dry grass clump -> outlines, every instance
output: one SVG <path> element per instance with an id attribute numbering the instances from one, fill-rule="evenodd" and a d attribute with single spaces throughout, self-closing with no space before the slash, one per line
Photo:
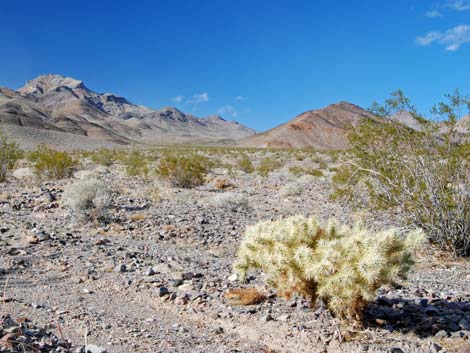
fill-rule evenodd
<path id="1" fill-rule="evenodd" d="M 15 142 L 10 142 L 4 135 L 0 133 L 0 182 L 6 181 L 8 171 L 12 170 L 15 166 L 18 160 L 22 157 L 23 153 Z"/>
<path id="2" fill-rule="evenodd" d="M 413 250 L 422 242 L 423 234 L 421 230 L 415 230 L 400 237 L 398 229 L 388 229 L 373 234 L 359 223 L 351 227 L 330 220 L 326 225 L 322 225 L 313 217 L 296 216 L 272 222 L 261 222 L 246 229 L 246 233 L 238 251 L 238 258 L 234 266 L 235 271 L 241 279 L 245 279 L 250 269 L 260 269 L 266 273 L 268 283 L 278 289 L 278 295 L 289 297 L 293 292 L 310 299 L 313 305 L 317 298 L 321 298 L 338 317 L 361 320 L 363 311 L 367 303 L 374 299 L 376 290 L 383 284 L 391 283 L 400 278 L 404 278 L 413 264 Z"/>
<path id="3" fill-rule="evenodd" d="M 110 217 L 109 212 L 113 205 L 114 195 L 104 182 L 93 178 L 80 180 L 66 186 L 62 197 L 62 201 L 65 206 L 71 209 L 74 214 L 78 219 L 87 221 L 94 220 L 105 223 L 108 222 Z"/>
<path id="4" fill-rule="evenodd" d="M 230 305 L 253 305 L 258 304 L 266 300 L 267 296 L 258 289 L 256 288 L 234 288 L 236 289 L 231 289 L 227 291 L 224 295 L 225 299 L 229 302 Z"/>
<path id="5" fill-rule="evenodd" d="M 28 155 L 28 158 L 33 164 L 36 174 L 53 179 L 61 179 L 70 177 L 79 165 L 79 161 L 69 153 L 55 150 L 45 145 L 39 145 L 36 149 Z"/>
<path id="6" fill-rule="evenodd" d="M 213 185 L 215 189 L 220 190 L 221 190 L 233 187 L 233 185 L 229 179 L 221 177 L 220 177 L 213 179 Z"/>
<path id="7" fill-rule="evenodd" d="M 247 209 L 249 206 L 248 198 L 244 194 L 240 193 L 232 192 L 226 192 L 218 194 L 213 197 L 211 202 L 212 206 L 218 208 L 233 212 L 239 210 Z"/>

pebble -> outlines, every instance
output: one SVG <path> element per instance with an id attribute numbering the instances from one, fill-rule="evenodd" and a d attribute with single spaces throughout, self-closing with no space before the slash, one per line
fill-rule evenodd
<path id="1" fill-rule="evenodd" d="M 122 273 L 126 272 L 127 268 L 125 264 L 118 264 L 114 269 L 115 272 Z"/>
<path id="2" fill-rule="evenodd" d="M 169 290 L 165 287 L 159 287 L 157 290 L 157 294 L 159 297 L 163 297 L 165 295 L 169 294 Z"/>

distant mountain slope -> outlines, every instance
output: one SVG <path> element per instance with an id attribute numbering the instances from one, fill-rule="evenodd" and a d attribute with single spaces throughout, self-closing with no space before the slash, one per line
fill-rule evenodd
<path id="1" fill-rule="evenodd" d="M 0 124 L 4 124 L 60 131 L 89 137 L 93 139 L 107 141 L 120 144 L 139 143 L 162 144 L 199 142 L 197 143 L 212 142 L 220 140 L 234 140 L 254 134 L 255 131 L 235 122 L 226 121 L 220 117 L 199 118 L 170 107 L 159 110 L 155 110 L 142 106 L 133 104 L 125 98 L 108 93 L 101 94 L 93 91 L 86 87 L 82 81 L 58 75 L 48 74 L 36 78 L 27 82 L 25 86 L 15 91 L 5 88 L 0 88 Z"/>
<path id="2" fill-rule="evenodd" d="M 192 115 L 184 113 L 173 107 L 166 107 L 160 110 L 148 113 L 137 119 L 132 119 L 128 122 L 133 124 L 143 130 L 143 140 L 148 141 L 156 137 L 165 138 L 161 135 L 173 136 L 179 140 L 183 140 L 188 138 L 188 136 L 193 136 L 202 139 L 213 140 L 230 139 L 234 140 L 248 136 L 253 135 L 255 131 L 236 122 L 229 122 L 218 116 L 212 116 L 205 118 L 198 118 Z"/>
<path id="3" fill-rule="evenodd" d="M 40 129 L 57 130 L 61 129 L 47 122 L 49 117 L 47 113 L 43 108 L 31 101 L 24 98 L 16 92 L 6 88 L 0 88 L 0 124 L 6 124 L 31 127 Z"/>
<path id="4" fill-rule="evenodd" d="M 347 136 L 352 126 L 356 126 L 365 119 L 378 119 L 375 115 L 355 105 L 345 102 L 330 105 L 322 109 L 308 111 L 299 115 L 290 121 L 273 129 L 240 140 L 239 144 L 243 146 L 256 147 L 310 148 L 311 147 L 323 149 L 341 149 L 347 147 Z"/>

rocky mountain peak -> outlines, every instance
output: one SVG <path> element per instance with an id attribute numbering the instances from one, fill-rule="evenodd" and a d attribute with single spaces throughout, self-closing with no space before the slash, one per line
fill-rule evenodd
<path id="1" fill-rule="evenodd" d="M 216 115 L 211 115 L 206 117 L 207 121 L 215 123 L 224 122 L 226 122 L 226 120 L 220 116 Z"/>
<path id="2" fill-rule="evenodd" d="M 61 87 L 65 87 L 71 89 L 82 88 L 86 89 L 82 81 L 69 77 L 65 77 L 60 75 L 54 74 L 47 74 L 38 77 L 34 79 L 27 82 L 26 85 L 18 90 L 21 94 L 44 94 L 49 92 L 54 91 Z"/>

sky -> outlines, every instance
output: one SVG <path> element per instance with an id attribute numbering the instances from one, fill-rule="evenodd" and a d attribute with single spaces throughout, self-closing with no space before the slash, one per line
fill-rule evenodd
<path id="1" fill-rule="evenodd" d="M 218 114 L 229 120 L 236 120 L 260 131 L 274 127 L 291 119 L 302 112 L 342 101 L 347 101 L 366 108 L 374 101 L 384 100 L 394 89 L 403 89 L 422 113 L 427 113 L 434 103 L 442 100 L 443 94 L 457 88 L 470 94 L 470 0 L 317 0 L 92 0 L 69 1 L 59 0 L 4 1 L 0 9 L 0 85 L 18 89 L 28 80 L 45 73 L 54 73 L 83 80 L 86 86 L 97 92 L 111 92 L 155 109 L 171 106 L 198 116 Z"/>

